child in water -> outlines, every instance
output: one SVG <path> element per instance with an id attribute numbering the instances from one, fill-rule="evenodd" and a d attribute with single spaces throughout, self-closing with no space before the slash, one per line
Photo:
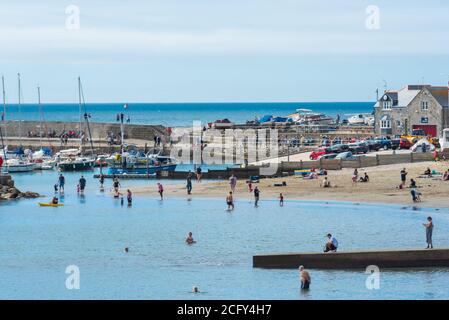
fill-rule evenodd
<path id="1" fill-rule="evenodd" d="M 127 191 L 127 198 L 128 206 L 131 206 L 132 204 L 132 193 L 128 188 Z"/>
<path id="2" fill-rule="evenodd" d="M 284 197 L 282 193 L 280 193 L 279 198 L 279 205 L 282 207 L 284 204 Z"/>
<path id="3" fill-rule="evenodd" d="M 164 191 L 163 187 L 161 183 L 157 183 L 158 188 L 158 192 L 160 195 L 162 201 L 163 199 L 163 191 Z"/>

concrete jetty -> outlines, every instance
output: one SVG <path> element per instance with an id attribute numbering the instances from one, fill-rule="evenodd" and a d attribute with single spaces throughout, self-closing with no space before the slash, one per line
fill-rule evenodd
<path id="1" fill-rule="evenodd" d="M 257 255 L 253 256 L 253 268 L 297 269 L 301 264 L 310 269 L 364 269 L 370 265 L 375 265 L 381 268 L 408 268 L 431 267 L 449 267 L 449 248 L 443 249 L 410 249 L 359 251 L 347 252 L 313 253 L 293 253 L 275 254 Z"/>

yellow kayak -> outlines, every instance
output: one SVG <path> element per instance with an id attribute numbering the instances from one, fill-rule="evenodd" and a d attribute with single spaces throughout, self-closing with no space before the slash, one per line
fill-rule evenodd
<path id="1" fill-rule="evenodd" d="M 40 205 L 38 206 L 45 207 L 55 207 L 64 206 L 64 204 L 59 204 L 43 203 L 39 203 L 41 202 L 37 203 Z"/>

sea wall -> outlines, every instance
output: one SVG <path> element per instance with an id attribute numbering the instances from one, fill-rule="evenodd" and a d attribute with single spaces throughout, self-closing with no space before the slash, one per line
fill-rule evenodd
<path id="1" fill-rule="evenodd" d="M 158 125 L 149 125 L 125 124 L 124 129 L 125 139 L 133 139 L 153 141 L 154 136 L 158 136 L 165 137 L 167 134 L 167 130 L 164 126 Z M 105 140 L 109 132 L 111 132 L 118 136 L 120 135 L 120 123 L 99 123 L 95 122 L 89 124 L 91 129 L 92 139 Z M 44 122 L 42 132 L 55 131 L 58 136 L 63 132 L 74 131 L 78 132 L 80 127 L 78 122 L 70 122 L 52 121 L 50 122 Z M 38 136 L 41 129 L 40 122 L 38 121 L 21 121 L 20 124 L 22 135 L 22 137 L 27 137 L 28 132 L 32 132 Z M 6 121 L 6 133 L 8 137 L 19 137 L 19 121 Z M 83 130 L 87 132 L 86 124 L 83 124 Z"/>
<path id="2" fill-rule="evenodd" d="M 389 250 L 367 251 L 348 252 L 326 253 L 297 253 L 277 254 L 259 255 L 253 256 L 253 267 L 258 268 L 267 268 L 296 269 L 301 265 L 311 269 L 364 269 L 370 265 L 374 265 L 380 268 L 406 268 L 429 267 L 449 267 L 449 249 L 434 249 L 430 250 L 422 249 L 417 250 Z"/>

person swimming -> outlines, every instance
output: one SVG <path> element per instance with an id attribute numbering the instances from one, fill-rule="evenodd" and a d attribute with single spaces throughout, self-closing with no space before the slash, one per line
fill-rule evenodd
<path id="1" fill-rule="evenodd" d="M 51 204 L 58 204 L 59 203 L 59 199 L 57 197 L 53 197 L 51 201 Z"/>
<path id="2" fill-rule="evenodd" d="M 200 293 L 200 291 L 198 286 L 193 286 L 192 291 L 192 293 Z"/>
<path id="3" fill-rule="evenodd" d="M 193 235 L 192 232 L 189 232 L 187 237 L 185 241 L 186 243 L 190 245 L 195 243 L 197 242 L 193 239 Z"/>

